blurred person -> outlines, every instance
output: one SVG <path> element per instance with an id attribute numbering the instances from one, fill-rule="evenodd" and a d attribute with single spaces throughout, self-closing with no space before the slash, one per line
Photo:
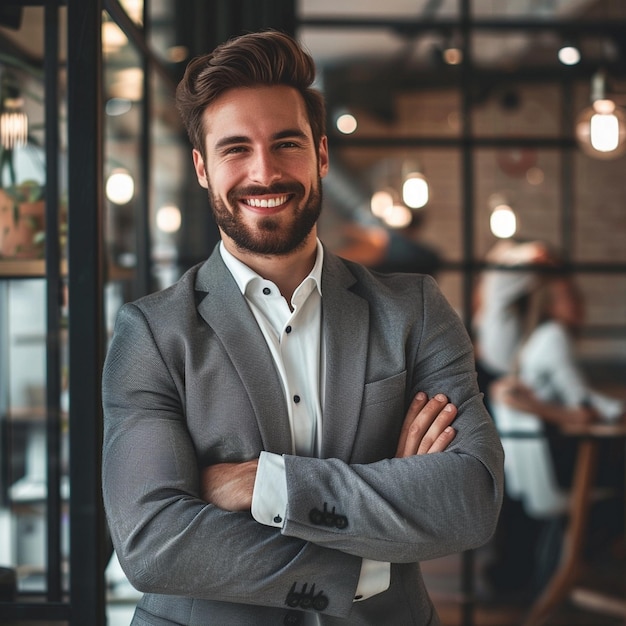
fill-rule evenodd
<path id="1" fill-rule="evenodd" d="M 516 359 L 513 375 L 502 378 L 491 385 L 491 392 L 500 402 L 535 415 L 543 421 L 553 444 L 560 447 L 560 452 L 554 454 L 558 478 L 561 484 L 567 486 L 571 483 L 572 453 L 565 454 L 564 439 L 558 435 L 558 428 L 566 424 L 584 424 L 596 421 L 616 421 L 624 417 L 625 407 L 624 402 L 597 391 L 589 386 L 576 358 L 575 343 L 585 318 L 585 308 L 582 293 L 573 278 L 567 275 L 549 274 L 537 278 L 537 285 L 527 296 L 526 314 L 522 321 L 523 335 Z M 566 439 L 565 443 L 576 443 Z"/>
<path id="2" fill-rule="evenodd" d="M 525 309 L 529 292 L 537 285 L 538 275 L 535 271 L 535 266 L 554 266 L 554 254 L 546 243 L 539 240 L 523 241 L 508 239 L 499 241 L 484 255 L 488 266 L 479 277 L 474 292 L 472 328 L 479 388 L 483 394 L 486 407 L 490 411 L 490 389 L 493 382 L 512 373 L 518 351 L 522 341 Z M 509 497 L 505 490 L 503 502 L 496 532 L 491 545 L 492 555 L 481 573 L 488 584 L 488 593 L 494 593 L 499 598 L 504 592 L 513 596 L 523 595 L 532 576 L 534 564 L 532 556 L 526 548 L 527 544 L 535 542 L 540 526 L 526 514 L 520 502 Z"/>
<path id="3" fill-rule="evenodd" d="M 489 386 L 495 380 L 512 372 L 516 357 L 523 335 L 523 324 L 524 308 L 527 296 L 537 282 L 538 276 L 533 266 L 550 266 L 555 264 L 554 254 L 545 242 L 539 241 L 520 242 L 513 240 L 499 240 L 486 255 L 484 260 L 492 266 L 485 270 L 480 277 L 474 292 L 474 313 L 472 321 L 479 382 L 488 406 Z"/>
<path id="4" fill-rule="evenodd" d="M 499 379 L 491 385 L 491 399 L 540 419 L 549 445 L 550 459 L 558 486 L 564 493 L 571 487 L 578 446 L 577 439 L 561 435 L 560 428 L 568 424 L 586 424 L 598 421 L 612 422 L 624 418 L 625 402 L 601 393 L 590 387 L 576 359 L 575 342 L 584 320 L 585 310 L 582 294 L 573 278 L 566 274 L 550 273 L 536 276 L 534 288 L 527 294 L 521 328 L 522 337 L 511 375 Z M 539 592 L 551 574 L 559 558 L 564 522 L 559 516 L 529 524 L 534 533 L 508 538 L 521 544 L 524 548 L 508 561 L 507 566 L 511 570 L 528 569 L 531 594 Z M 623 494 L 623 442 L 603 441 L 596 485 L 615 487 L 618 494 Z M 596 507 L 592 531 L 606 546 L 607 538 L 621 532 L 623 517 L 623 496 L 605 500 Z M 518 514 L 524 506 L 522 501 L 517 503 Z"/>
<path id="5" fill-rule="evenodd" d="M 346 224 L 341 230 L 343 242 L 333 251 L 339 256 L 365 265 L 373 270 L 388 273 L 398 272 L 427 274 L 436 277 L 442 262 L 439 251 L 421 240 L 419 236 L 422 227 L 423 215 L 413 210 L 411 222 L 403 228 L 393 228 L 377 224 L 361 224 L 354 222 Z"/>

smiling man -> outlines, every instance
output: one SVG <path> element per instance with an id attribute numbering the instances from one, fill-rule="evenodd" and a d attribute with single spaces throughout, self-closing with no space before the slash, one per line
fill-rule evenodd
<path id="1" fill-rule="evenodd" d="M 322 180 L 329 169 L 323 98 L 312 86 L 314 63 L 291 37 L 273 31 L 244 35 L 191 62 L 177 90 L 178 107 L 191 139 L 198 183 L 206 188 L 222 240 L 206 261 L 191 269 L 174 286 L 121 308 L 103 372 L 104 412 L 103 493 L 112 540 L 129 581 L 144 593 L 134 614 L 133 625 L 427 625 L 440 623 L 421 578 L 419 562 L 481 545 L 493 534 L 502 496 L 502 448 L 477 388 L 472 346 L 460 320 L 428 276 L 376 274 L 333 255 L 318 240 L 316 223 L 322 207 Z"/>

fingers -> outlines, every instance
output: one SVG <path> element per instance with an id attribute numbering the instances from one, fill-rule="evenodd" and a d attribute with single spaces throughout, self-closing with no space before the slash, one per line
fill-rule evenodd
<path id="1" fill-rule="evenodd" d="M 442 394 L 438 394 L 429 400 L 426 395 L 421 392 L 416 395 L 410 406 L 405 419 L 397 448 L 396 457 L 402 457 L 444 451 L 456 434 L 454 429 L 449 426 L 458 414 L 455 406 L 449 403 L 446 396 Z"/>
<path id="2" fill-rule="evenodd" d="M 421 392 L 418 392 L 412 401 L 407 412 L 401 431 L 395 457 L 400 457 L 405 456 L 404 452 L 409 430 L 413 422 L 416 417 L 426 404 L 428 399 L 425 393 Z"/>
<path id="3" fill-rule="evenodd" d="M 436 437 L 431 446 L 427 449 L 425 453 L 428 454 L 436 452 L 440 452 L 444 451 L 454 438 L 457 432 L 451 426 L 447 426 L 440 435 Z M 418 454 L 422 454 L 419 451 Z"/>

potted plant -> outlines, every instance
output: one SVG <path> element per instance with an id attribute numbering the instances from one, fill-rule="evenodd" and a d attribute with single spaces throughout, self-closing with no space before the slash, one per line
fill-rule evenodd
<path id="1" fill-rule="evenodd" d="M 0 148 L 0 258 L 41 258 L 44 253 L 44 224 L 45 212 L 44 187 L 36 181 L 32 180 L 16 181 L 12 150 Z M 8 184 L 5 184 L 5 173 L 8 173 Z"/>

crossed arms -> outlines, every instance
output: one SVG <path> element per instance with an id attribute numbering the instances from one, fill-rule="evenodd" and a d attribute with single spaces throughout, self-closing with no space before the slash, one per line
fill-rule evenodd
<path id="1" fill-rule="evenodd" d="M 455 432 L 451 425 L 457 413 L 456 407 L 448 402 L 446 396 L 438 394 L 429 400 L 425 393 L 419 392 L 413 400 L 408 410 L 403 424 L 394 459 L 443 451 L 454 438 Z M 224 510 L 231 511 L 249 511 L 251 507 L 253 491 L 258 463 L 258 459 L 238 463 L 221 463 L 206 467 L 202 472 L 201 495 L 204 500 Z"/>

